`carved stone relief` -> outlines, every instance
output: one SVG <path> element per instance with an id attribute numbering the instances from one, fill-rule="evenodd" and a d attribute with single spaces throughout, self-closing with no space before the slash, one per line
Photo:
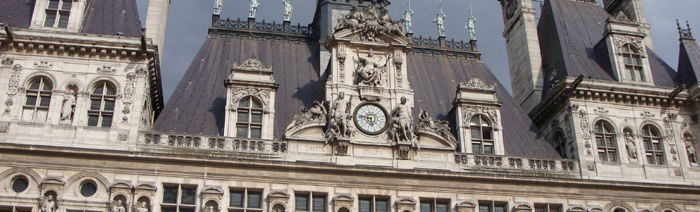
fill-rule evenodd
<path id="1" fill-rule="evenodd" d="M 471 118 L 474 114 L 481 114 L 486 115 L 492 120 L 494 124 L 492 125 L 496 126 L 499 125 L 498 120 L 498 108 L 494 107 L 480 106 L 462 106 L 463 123 L 469 123 Z"/>
<path id="2" fill-rule="evenodd" d="M 414 126 L 413 119 L 411 115 L 412 108 L 410 106 L 406 105 L 407 101 L 406 97 L 401 97 L 401 104 L 397 105 L 392 114 L 392 120 L 394 123 L 390 129 L 389 133 L 389 137 L 394 144 L 397 144 L 406 142 L 411 144 L 411 147 L 420 149 L 417 136 L 414 131 L 415 127 Z"/>
<path id="3" fill-rule="evenodd" d="M 292 130 L 306 123 L 311 122 L 326 122 L 327 118 L 327 111 L 325 107 L 325 101 L 321 102 L 315 101 L 314 100 L 312 108 L 307 108 L 302 106 L 299 110 L 299 113 L 295 115 L 293 122 L 286 128 L 286 132 Z"/>
<path id="4" fill-rule="evenodd" d="M 396 72 L 396 83 L 398 88 L 402 88 L 403 86 L 402 81 L 403 83 L 402 68 L 403 62 L 404 62 L 402 57 L 401 59 L 401 54 L 396 54 L 396 58 L 394 60 L 394 64 L 396 68 L 395 72 Z"/>
<path id="5" fill-rule="evenodd" d="M 4 58 L 1 62 L 2 65 L 5 66 L 12 66 L 14 63 L 14 58 L 10 57 L 6 57 L 8 58 Z"/>
<path id="6" fill-rule="evenodd" d="M 495 87 L 495 85 L 488 85 L 477 77 L 475 76 L 468 82 L 466 84 L 460 83 L 460 85 L 467 88 L 476 89 L 486 89 L 493 90 Z"/>
<path id="7" fill-rule="evenodd" d="M 231 95 L 232 95 L 230 101 L 232 111 L 236 111 L 238 107 L 240 101 L 243 97 L 248 96 L 252 96 L 257 97 L 257 99 L 261 100 L 264 105 L 265 108 L 269 108 L 270 96 L 270 91 L 268 90 L 256 88 L 235 87 L 231 90 L 233 91 Z"/>
<path id="8" fill-rule="evenodd" d="M 644 57 L 645 55 L 643 40 L 641 38 L 629 36 L 614 36 L 614 41 L 618 54 L 621 54 L 622 50 L 621 48 L 626 44 L 630 44 L 638 50 L 640 54 Z"/>
<path id="9" fill-rule="evenodd" d="M 124 86 L 124 93 L 122 101 L 124 104 L 124 109 L 121 111 L 125 114 L 129 114 L 131 110 L 131 105 L 133 101 L 133 98 L 135 90 L 135 79 L 137 74 L 133 72 L 131 72 L 127 74 L 127 81 Z"/>
<path id="10" fill-rule="evenodd" d="M 594 109 L 594 112 L 598 114 L 606 114 L 610 111 L 609 110 L 604 108 L 605 107 L 598 107 Z"/>
<path id="11" fill-rule="evenodd" d="M 452 134 L 449 126 L 449 122 L 446 120 L 442 120 L 435 122 L 430 115 L 428 111 L 421 111 L 419 118 L 419 122 L 417 127 L 418 131 L 427 131 L 432 132 L 439 135 L 444 139 L 448 141 L 456 146 L 458 142 L 454 135 Z"/>
<path id="12" fill-rule="evenodd" d="M 591 133 L 589 120 L 587 112 L 585 110 L 581 109 L 580 111 L 579 109 L 579 120 L 581 128 L 582 136 L 583 137 L 585 141 L 584 146 L 586 149 L 586 153 L 588 157 L 592 156 L 592 152 L 590 140 L 591 136 Z"/>
<path id="13" fill-rule="evenodd" d="M 356 68 L 357 82 L 359 85 L 376 86 L 383 86 L 386 81 L 386 75 L 389 63 L 393 56 L 394 55 L 390 54 L 384 60 L 384 56 L 375 55 L 372 49 L 369 50 L 367 57 L 359 55 L 359 48 L 356 50 L 357 54 L 357 62 L 358 66 Z"/>
<path id="14" fill-rule="evenodd" d="M 14 65 L 11 71 L 12 74 L 9 79 L 8 86 L 8 90 L 7 92 L 8 96 L 5 102 L 6 108 L 3 114 L 3 116 L 9 116 L 11 112 L 11 106 L 13 106 L 14 102 L 13 100 L 14 96 L 18 92 L 20 85 L 20 75 L 23 69 L 23 67 L 19 64 L 15 64 L 17 65 Z"/>
<path id="15" fill-rule="evenodd" d="M 340 92 L 337 99 L 333 103 L 330 107 L 330 111 L 328 117 L 328 127 L 326 131 L 324 136 L 326 139 L 326 144 L 337 141 L 339 137 L 340 138 L 349 138 L 355 133 L 355 129 L 352 124 L 352 117 L 351 112 L 352 104 L 346 100 L 344 92 Z"/>
<path id="16" fill-rule="evenodd" d="M 267 71 L 271 72 L 272 70 L 272 65 L 268 66 L 264 66 L 260 60 L 256 58 L 254 54 L 250 57 L 252 58 L 247 59 L 241 64 L 240 65 L 236 62 L 234 62 L 233 67 L 235 69 L 241 70 L 256 71 Z"/>
<path id="17" fill-rule="evenodd" d="M 338 53 L 337 57 L 339 64 L 339 73 L 338 71 L 339 79 L 340 83 L 344 83 L 345 79 L 345 62 L 347 58 L 346 47 L 343 45 L 339 45 L 338 48 Z"/>
<path id="18" fill-rule="evenodd" d="M 656 115 L 648 111 L 644 111 L 640 113 L 640 116 L 643 118 L 654 118 L 655 116 Z"/>
<path id="19" fill-rule="evenodd" d="M 111 74 L 112 73 L 116 73 L 116 71 L 117 69 L 110 66 L 103 65 L 105 66 L 99 67 L 97 68 L 97 72 L 100 73 L 107 73 Z"/>
<path id="20" fill-rule="evenodd" d="M 34 63 L 34 67 L 38 69 L 52 69 L 54 65 L 54 64 L 47 61 L 39 61 Z"/>
<path id="21" fill-rule="evenodd" d="M 383 33 L 386 34 L 390 34 L 398 36 L 404 36 L 403 28 L 401 27 L 401 23 L 393 20 L 388 13 L 388 9 L 385 7 L 379 12 L 373 4 L 369 4 L 371 5 L 363 9 L 363 11 L 359 11 L 357 5 L 353 5 L 350 13 L 340 18 L 334 30 L 336 32 L 346 29 L 350 29 L 354 32 L 359 32 L 359 36 L 353 39 L 358 41 L 382 43 L 386 43 L 386 41 L 382 40 L 379 35 Z"/>

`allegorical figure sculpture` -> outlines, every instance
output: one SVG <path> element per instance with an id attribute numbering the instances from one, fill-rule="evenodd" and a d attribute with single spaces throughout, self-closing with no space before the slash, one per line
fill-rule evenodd
<path id="1" fill-rule="evenodd" d="M 213 14 L 219 15 L 222 9 L 224 2 L 224 0 L 216 0 L 215 3 L 214 11 Z"/>
<path id="2" fill-rule="evenodd" d="M 403 22 L 405 32 L 408 33 L 412 33 L 412 17 L 414 14 L 414 12 L 409 8 L 410 9 L 406 10 L 403 16 L 402 22 Z M 409 3 L 410 5 L 410 2 Z"/>
<path id="3" fill-rule="evenodd" d="M 435 23 L 437 23 L 438 33 L 439 31 L 439 36 L 443 37 L 445 36 L 444 21 L 445 17 L 446 19 L 446 15 L 441 11 L 433 21 Z"/>
<path id="4" fill-rule="evenodd" d="M 324 106 L 324 102 L 314 101 L 311 108 L 302 107 L 299 109 L 299 113 L 295 115 L 294 120 L 286 129 L 288 131 L 294 128 L 310 121 L 315 121 L 320 122 L 326 119 L 327 112 Z"/>
<path id="5" fill-rule="evenodd" d="M 67 94 L 63 94 L 63 102 L 61 112 L 61 120 L 67 120 L 71 119 L 74 109 L 75 104 L 76 106 L 76 100 L 74 91 L 70 90 Z"/>
<path id="6" fill-rule="evenodd" d="M 382 65 L 377 64 L 374 58 L 374 54 L 371 48 L 368 54 L 368 57 L 364 57 L 359 55 L 359 48 L 356 50 L 359 61 L 359 66 L 357 70 L 358 78 L 358 83 L 361 84 L 373 86 L 377 86 L 382 84 L 382 72 L 389 62 L 392 56 L 390 54 L 387 58 L 386 62 Z"/>
<path id="7" fill-rule="evenodd" d="M 257 10 L 260 5 L 261 4 L 257 1 L 259 0 L 249 0 L 250 3 L 249 18 L 255 18 Z"/>
<path id="8" fill-rule="evenodd" d="M 445 120 L 440 120 L 436 122 L 433 120 L 428 111 L 423 111 L 419 114 L 419 119 L 418 128 L 420 129 L 432 131 L 438 134 L 447 140 L 453 143 L 453 144 L 457 144 L 457 140 L 452 133 L 449 126 L 449 122 Z"/>
<path id="9" fill-rule="evenodd" d="M 472 13 L 472 8 L 470 4 L 470 8 L 469 11 L 471 15 L 471 17 L 469 17 L 466 23 L 465 28 L 468 32 L 470 36 L 470 40 L 474 40 L 478 39 L 476 37 L 475 27 L 476 19 L 471 13 Z"/>
<path id="10" fill-rule="evenodd" d="M 125 209 L 123 205 L 121 200 L 117 200 L 117 202 L 113 205 L 112 210 L 112 212 L 125 212 Z"/>
<path id="11" fill-rule="evenodd" d="M 634 140 L 630 133 L 631 132 L 625 132 L 625 136 L 626 144 L 627 151 L 630 158 L 635 159 L 637 158 L 636 146 L 634 142 Z"/>
<path id="12" fill-rule="evenodd" d="M 43 204 L 41 208 L 41 212 L 54 212 L 55 206 L 55 204 L 53 195 L 49 195 L 47 198 L 47 199 Z"/>
<path id="13" fill-rule="evenodd" d="M 697 159 L 696 152 L 693 142 L 693 139 L 689 136 L 688 135 L 685 139 L 685 143 L 688 156 L 691 163 L 697 163 Z"/>
<path id="14" fill-rule="evenodd" d="M 392 138 L 395 143 L 404 142 L 410 142 L 412 147 L 419 148 L 417 139 L 414 133 L 414 127 L 413 120 L 411 116 L 411 110 L 410 106 L 406 105 L 407 101 L 406 97 L 402 97 L 401 102 L 396 108 L 392 114 L 393 123 Z"/>
<path id="15" fill-rule="evenodd" d="M 350 137 L 354 129 L 350 126 L 350 122 L 353 117 L 349 115 L 350 113 L 350 102 L 345 99 L 345 92 L 340 92 L 337 99 L 333 103 L 330 109 L 331 110 L 328 123 L 328 128 L 325 135 L 327 139 L 326 143 L 339 137 Z"/>
<path id="16" fill-rule="evenodd" d="M 290 21 L 291 19 L 292 14 L 293 10 L 293 5 L 291 4 L 291 0 L 282 0 L 282 1 L 284 5 L 284 21 Z"/>
<path id="17" fill-rule="evenodd" d="M 138 209 L 137 207 L 136 212 L 149 212 L 148 208 L 147 207 L 147 203 L 145 202 L 141 202 L 143 203 L 139 204 Z"/>

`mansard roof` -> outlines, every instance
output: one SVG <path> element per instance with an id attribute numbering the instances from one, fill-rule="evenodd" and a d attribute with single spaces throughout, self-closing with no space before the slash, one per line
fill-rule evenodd
<path id="1" fill-rule="evenodd" d="M 596 4 L 578 1 L 558 0 L 548 0 L 544 6 L 538 27 L 539 40 L 542 53 L 545 82 L 544 93 L 548 92 L 550 82 L 548 75 L 551 70 L 557 70 L 555 80 L 561 80 L 568 76 L 576 77 L 582 74 L 585 76 L 600 80 L 616 80 L 612 73 L 612 68 L 607 57 L 607 48 L 595 47 L 603 38 L 605 22 L 611 15 L 600 6 Z M 654 84 L 658 86 L 673 87 L 677 85 L 676 72 L 652 50 L 647 47 L 652 76 L 654 80 Z M 602 45 L 606 45 L 603 41 Z"/>
<path id="2" fill-rule="evenodd" d="M 682 83 L 691 86 L 697 83 L 700 76 L 700 48 L 694 39 L 681 39 L 678 69 L 678 80 Z"/>
<path id="3" fill-rule="evenodd" d="M 139 18 L 136 0 L 91 0 L 86 9 L 85 20 L 80 32 L 83 33 L 109 35 L 116 35 L 120 33 L 127 37 L 141 37 L 141 24 Z M 13 27 L 28 29 L 30 26 L 36 0 L 7 0 L 5 1 L 0 1 L 0 22 L 7 23 Z"/>

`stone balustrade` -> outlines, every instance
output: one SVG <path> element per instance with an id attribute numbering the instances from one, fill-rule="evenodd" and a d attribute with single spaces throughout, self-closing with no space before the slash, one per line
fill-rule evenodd
<path id="1" fill-rule="evenodd" d="M 566 172 L 578 172 L 578 161 L 563 159 L 548 159 L 530 158 L 496 155 L 482 155 L 458 153 L 455 156 L 455 163 L 462 166 L 493 168 L 498 169 L 503 168 L 508 169 L 531 170 L 547 171 Z"/>
<path id="2" fill-rule="evenodd" d="M 200 136 L 187 135 L 155 132 L 144 132 L 139 135 L 138 143 L 142 145 L 157 147 L 167 147 L 193 149 L 227 151 L 241 152 L 282 154 L 287 152 L 287 143 L 282 141 L 255 139 L 231 138 L 222 137 Z"/>

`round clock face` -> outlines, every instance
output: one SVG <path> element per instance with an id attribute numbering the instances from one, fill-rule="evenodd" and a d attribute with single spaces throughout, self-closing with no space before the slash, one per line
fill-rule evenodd
<path id="1" fill-rule="evenodd" d="M 375 104 L 370 104 L 359 105 L 355 112 L 355 123 L 358 128 L 363 132 L 367 134 L 374 135 L 378 134 L 382 132 L 386 129 L 388 125 L 388 121 L 387 112 L 381 107 Z"/>

